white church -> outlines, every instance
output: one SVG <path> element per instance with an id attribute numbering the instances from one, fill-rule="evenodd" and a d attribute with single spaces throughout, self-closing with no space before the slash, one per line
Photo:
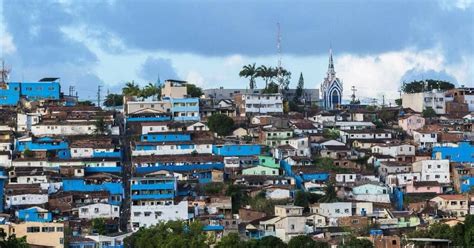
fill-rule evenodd
<path id="1" fill-rule="evenodd" d="M 328 71 L 327 72 L 327 76 L 322 84 L 321 83 L 322 100 L 321 100 L 323 108 L 328 110 L 335 109 L 341 105 L 343 89 L 343 85 L 339 78 L 336 77 L 336 73 L 334 67 L 332 49 L 330 51 Z"/>

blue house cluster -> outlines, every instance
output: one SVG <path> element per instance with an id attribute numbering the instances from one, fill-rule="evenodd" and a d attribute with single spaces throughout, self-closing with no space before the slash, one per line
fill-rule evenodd
<path id="1" fill-rule="evenodd" d="M 8 82 L 2 87 L 0 87 L 0 105 L 5 105 L 10 106 L 18 104 L 21 98 L 23 98 L 29 101 L 35 101 L 48 99 L 51 100 L 59 100 L 61 95 L 60 93 L 61 91 L 59 80 L 58 78 L 44 78 L 36 82 Z"/>

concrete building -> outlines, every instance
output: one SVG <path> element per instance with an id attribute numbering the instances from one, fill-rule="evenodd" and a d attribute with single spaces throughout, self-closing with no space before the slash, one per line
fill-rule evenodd
<path id="1" fill-rule="evenodd" d="M 450 160 L 423 160 L 419 161 L 413 163 L 413 172 L 418 172 L 421 176 L 420 181 L 436 181 L 443 184 L 451 183 L 450 176 Z"/>
<path id="2" fill-rule="evenodd" d="M 414 143 L 419 147 L 417 148 L 423 150 L 426 149 L 431 149 L 434 145 L 438 143 L 438 133 L 433 131 L 414 131 L 412 133 L 413 135 L 413 139 Z"/>
<path id="3" fill-rule="evenodd" d="M 430 107 L 437 113 L 435 114 L 441 115 L 446 114 L 446 101 L 444 92 L 440 92 L 433 90 L 434 91 L 416 93 L 404 94 L 402 96 L 402 102 L 403 108 L 410 108 L 415 111 L 420 113 L 427 108 Z"/>
<path id="4" fill-rule="evenodd" d="M 64 248 L 64 223 L 40 222 L 25 222 L 23 223 L 14 223 L 0 224 L 0 229 L 3 229 L 7 237 L 14 234 L 18 237 L 26 237 L 27 243 L 31 246 L 39 247 Z"/>
<path id="5" fill-rule="evenodd" d="M 281 94 L 250 94 L 246 93 L 244 94 L 240 94 L 235 96 L 234 100 L 237 107 L 237 111 L 240 116 L 252 115 L 265 114 L 283 114 L 283 98 Z"/>
<path id="6" fill-rule="evenodd" d="M 246 89 L 226 89 L 222 87 L 220 88 L 208 89 L 204 89 L 203 91 L 206 98 L 210 98 L 217 102 L 223 100 L 234 99 L 235 96 L 239 94 L 263 94 L 263 89 L 252 89 L 254 90 Z M 304 89 L 302 99 L 307 103 L 311 103 L 311 105 L 315 105 L 319 103 L 319 89 Z M 286 99 L 293 99 L 296 91 L 296 89 L 289 89 L 284 92 Z"/>
<path id="7" fill-rule="evenodd" d="M 11 105 L 9 106 L 17 105 L 22 98 L 28 101 L 49 100 L 60 100 L 60 87 L 59 78 L 43 78 L 36 82 L 8 82 L 0 87 L 0 105 Z"/>
<path id="8" fill-rule="evenodd" d="M 82 206 L 77 209 L 78 213 L 78 217 L 81 219 L 86 219 L 105 218 L 112 219 L 121 217 L 120 216 L 120 207 L 114 205 L 102 203 L 96 203 L 94 204 L 93 204 Z"/>
<path id="9" fill-rule="evenodd" d="M 183 98 L 187 97 L 187 89 L 186 85 L 187 83 L 186 81 L 172 80 L 167 80 L 164 82 L 164 86 L 162 89 L 162 98 Z"/>
<path id="10" fill-rule="evenodd" d="M 466 196 L 458 194 L 459 195 L 439 195 L 431 199 L 430 202 L 431 202 L 435 203 L 438 209 L 447 213 L 451 213 L 455 215 L 456 216 L 464 216 L 468 214 L 469 214 L 469 210 L 468 199 Z"/>
<path id="11" fill-rule="evenodd" d="M 412 135 L 412 131 L 420 129 L 423 128 L 425 124 L 425 120 L 421 115 L 417 114 L 412 114 L 410 115 L 406 115 L 402 117 L 400 117 L 398 121 L 398 125 L 405 131 L 406 131 L 408 135 Z"/>

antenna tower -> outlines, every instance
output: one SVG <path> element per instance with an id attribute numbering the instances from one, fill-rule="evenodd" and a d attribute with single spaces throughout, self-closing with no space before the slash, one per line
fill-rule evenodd
<path id="1" fill-rule="evenodd" d="M 352 93 L 353 92 L 351 96 L 352 101 L 353 105 L 356 101 L 356 97 L 355 93 L 357 90 L 355 86 L 352 86 L 351 89 Z"/>

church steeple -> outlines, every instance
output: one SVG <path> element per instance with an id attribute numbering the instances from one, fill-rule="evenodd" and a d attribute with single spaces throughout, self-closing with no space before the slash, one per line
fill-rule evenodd
<path id="1" fill-rule="evenodd" d="M 332 48 L 330 48 L 329 53 L 329 60 L 328 71 L 327 73 L 329 78 L 333 78 L 334 77 L 336 72 L 335 73 L 334 66 L 333 57 Z"/>

